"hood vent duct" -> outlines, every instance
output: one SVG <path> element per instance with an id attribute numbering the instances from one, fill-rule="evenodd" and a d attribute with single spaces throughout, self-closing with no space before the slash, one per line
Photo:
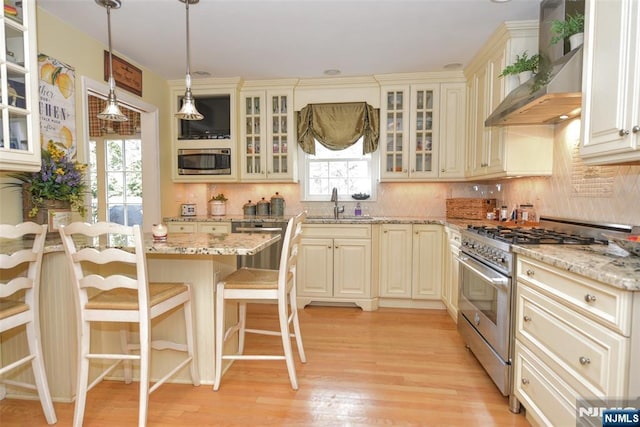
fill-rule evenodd
<path id="1" fill-rule="evenodd" d="M 583 46 L 581 46 L 569 51 L 568 42 L 551 45 L 551 22 L 556 19 L 564 20 L 566 16 L 584 12 L 584 1 L 564 0 L 544 0 L 541 4 L 539 42 L 540 63 L 538 72 L 535 76 L 512 91 L 507 96 L 485 121 L 485 126 L 497 126 L 554 124 L 567 119 L 579 116 L 581 111 Z"/>

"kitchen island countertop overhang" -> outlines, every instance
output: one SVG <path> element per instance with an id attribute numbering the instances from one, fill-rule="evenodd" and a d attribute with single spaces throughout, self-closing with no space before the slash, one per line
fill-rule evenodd
<path id="1" fill-rule="evenodd" d="M 144 233 L 145 250 L 147 254 L 206 255 L 253 255 L 280 240 L 281 236 L 277 233 L 230 233 L 222 234 L 200 233 L 170 233 L 165 241 L 154 240 L 152 233 Z M 131 246 L 125 241 L 113 241 L 108 244 L 101 240 L 86 239 L 82 242 L 78 242 L 78 247 L 103 247 L 110 246 L 125 249 Z M 27 247 L 28 242 L 18 241 L 0 242 L 0 254 L 10 254 L 22 248 Z M 48 237 L 44 249 L 45 253 L 58 252 L 64 251 L 60 237 L 56 234 Z"/>
<path id="2" fill-rule="evenodd" d="M 236 269 L 238 256 L 255 254 L 281 239 L 279 233 L 231 233 L 221 234 L 199 233 L 169 233 L 166 241 L 154 241 L 151 233 L 145 233 L 145 251 L 147 255 L 149 280 L 153 282 L 185 282 L 191 284 L 192 300 L 195 320 L 197 360 L 201 378 L 203 384 L 213 384 L 214 300 L 216 283 Z M 70 402 L 74 400 L 76 385 L 77 324 L 75 305 L 75 293 L 61 241 L 57 234 L 50 234 L 46 246 L 42 270 L 40 294 L 40 317 L 42 346 L 53 401 Z M 184 321 L 182 314 L 176 311 L 170 313 L 154 322 L 153 334 L 157 336 L 183 329 L 180 325 Z M 171 358 L 177 356 L 169 351 L 154 352 L 154 359 L 151 375 L 153 380 L 159 378 L 172 363 Z M 94 345 L 106 348 L 119 343 L 119 332 L 104 325 Z M 8 360 L 25 352 L 22 343 L 12 340 L 2 344 L 0 355 Z M 128 248 L 127 242 L 82 241 L 84 247 L 113 247 Z M 25 243 L 0 242 L 0 254 L 11 254 Z M 181 370 L 169 381 L 181 383 L 188 383 L 188 372 Z M 7 397 L 26 397 L 31 392 L 12 388 L 7 390 Z M 235 321 L 235 310 L 227 310 L 229 324 Z M 117 370 L 112 373 L 110 378 L 117 379 L 122 378 L 121 371 Z"/>

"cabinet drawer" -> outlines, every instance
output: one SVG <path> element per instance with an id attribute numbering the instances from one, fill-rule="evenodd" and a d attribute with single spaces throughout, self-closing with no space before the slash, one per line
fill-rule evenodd
<path id="1" fill-rule="evenodd" d="M 575 388 L 583 390 L 582 395 L 621 396 L 626 389 L 626 377 L 624 373 L 628 364 L 629 339 L 617 334 L 551 299 L 525 285 L 518 284 L 516 331 L 517 338 L 530 347 L 540 349 L 541 357 L 562 377 Z"/>
<path id="2" fill-rule="evenodd" d="M 303 224 L 303 236 L 306 237 L 333 238 L 371 238 L 371 225 L 356 225 L 352 224 L 338 225 L 310 224 Z"/>
<path id="3" fill-rule="evenodd" d="M 537 424 L 547 426 L 574 426 L 576 421 L 575 402 L 577 393 L 561 380 L 551 371 L 522 344 L 516 339 L 515 349 L 514 372 L 514 381 L 515 395 L 526 408 L 528 416 L 533 418 Z"/>
<path id="4" fill-rule="evenodd" d="M 231 232 L 231 223 L 220 222 L 208 223 L 201 222 L 197 224 L 197 231 L 203 233 L 222 234 L 226 234 Z"/>
<path id="5" fill-rule="evenodd" d="M 186 223 L 176 222 L 172 223 L 170 221 L 167 225 L 168 233 L 191 233 L 196 232 L 196 223 Z"/>
<path id="6" fill-rule="evenodd" d="M 584 277 L 568 272 L 554 270 L 549 266 L 526 257 L 519 256 L 517 262 L 518 266 L 517 270 L 518 280 L 531 285 L 551 297 L 625 336 L 630 336 L 632 293 L 630 292 L 604 285 Z"/>

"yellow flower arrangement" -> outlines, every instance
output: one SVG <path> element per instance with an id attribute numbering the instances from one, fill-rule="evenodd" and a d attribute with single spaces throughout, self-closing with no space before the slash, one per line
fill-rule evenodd
<path id="1" fill-rule="evenodd" d="M 31 196 L 34 206 L 29 213 L 29 217 L 35 217 L 39 209 L 44 206 L 45 200 L 52 200 L 69 201 L 72 209 L 84 216 L 86 212 L 83 198 L 86 188 L 86 183 L 83 176 L 88 165 L 73 161 L 64 150 L 57 147 L 55 142 L 49 140 L 46 150 L 42 150 L 41 168 L 40 172 L 15 174 L 11 176 L 27 184 L 28 192 Z"/>

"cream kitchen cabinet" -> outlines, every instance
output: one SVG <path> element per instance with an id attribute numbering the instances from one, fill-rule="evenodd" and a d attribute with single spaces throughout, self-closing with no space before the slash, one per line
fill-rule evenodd
<path id="1" fill-rule="evenodd" d="M 498 77 L 506 65 L 514 62 L 516 56 L 526 51 L 530 54 L 537 52 L 538 26 L 537 21 L 512 21 L 502 24 L 464 70 L 467 81 L 467 139 L 465 173 L 468 178 L 499 178 L 513 176 L 528 176 L 551 175 L 553 155 L 553 126 L 541 125 L 529 126 L 486 127 L 484 123 L 486 119 L 507 95 L 518 86 L 518 81 L 512 76 L 503 78 Z"/>
<path id="2" fill-rule="evenodd" d="M 190 221 L 174 221 L 167 223 L 167 228 L 169 233 L 194 233 L 196 232 L 201 233 L 224 234 L 231 232 L 231 222 L 212 222 Z"/>
<path id="3" fill-rule="evenodd" d="M 464 134 L 465 88 L 463 83 L 413 83 L 409 84 L 384 84 L 381 88 L 380 136 L 381 156 L 381 181 L 389 181 L 451 179 L 464 177 L 464 158 L 463 154 Z"/>
<path id="4" fill-rule="evenodd" d="M 411 299 L 412 295 L 412 289 L 413 237 L 411 224 L 382 224 L 380 227 L 380 251 L 381 251 L 379 264 L 380 274 L 380 292 L 379 294 L 381 298 L 402 298 Z"/>
<path id="5" fill-rule="evenodd" d="M 442 300 L 447 310 L 455 322 L 457 322 L 458 300 L 459 263 L 458 258 L 460 253 L 461 241 L 460 231 L 453 227 L 445 227 L 445 248 L 443 252 L 443 277 Z"/>
<path id="6" fill-rule="evenodd" d="M 262 181 L 293 182 L 297 181 L 297 158 L 293 96 L 293 86 L 287 87 L 274 87 L 267 89 L 255 89 L 247 83 L 241 92 L 240 100 L 241 125 L 240 130 L 241 182 Z"/>
<path id="7" fill-rule="evenodd" d="M 631 162 L 640 162 L 640 42 L 640 4 L 633 0 L 620 0 L 602 1 L 588 0 L 585 9 L 585 55 L 583 77 L 582 132 L 580 154 L 586 164 L 613 164 Z"/>
<path id="8" fill-rule="evenodd" d="M 455 180 L 465 178 L 465 161 L 466 123 L 466 84 L 461 82 L 459 83 L 444 83 L 440 85 L 440 109 L 441 113 L 440 120 L 440 142 L 439 146 L 438 167 L 439 171 L 438 178 L 445 180 Z"/>
<path id="9" fill-rule="evenodd" d="M 633 308 L 638 302 L 637 293 L 611 287 L 582 276 L 562 270 L 525 256 L 519 255 L 517 259 L 517 293 L 515 322 L 516 338 L 514 362 L 515 369 L 514 382 L 515 394 L 527 411 L 527 416 L 537 425 L 576 425 L 576 399 L 636 397 L 637 393 L 637 381 L 632 380 L 632 336 L 638 332 L 633 330 Z"/>
<path id="10" fill-rule="evenodd" d="M 0 171 L 40 171 L 41 152 L 39 124 L 38 68 L 36 38 L 36 5 L 34 0 L 19 1 L 5 0 L 3 12 L 0 16 L 2 27 L 0 55 Z"/>
<path id="11" fill-rule="evenodd" d="M 337 225 L 305 224 L 299 249 L 297 273 L 297 299 L 301 308 L 313 302 L 324 303 L 354 303 L 367 311 L 377 309 L 376 297 L 372 291 L 372 254 L 371 225 Z"/>
<path id="12" fill-rule="evenodd" d="M 170 95 L 172 146 L 171 157 L 173 181 L 185 183 L 210 182 L 237 182 L 240 175 L 237 146 L 238 142 L 237 127 L 237 102 L 240 83 L 240 78 L 211 78 L 195 80 L 192 85 L 192 90 L 196 107 L 205 117 L 202 121 L 179 120 L 173 116 L 180 109 L 185 90 L 184 80 L 169 81 Z M 231 159 L 230 174 L 180 174 L 178 160 L 178 151 L 182 149 L 200 150 L 205 149 L 221 149 L 228 150 Z M 216 129 L 215 133 L 211 133 L 210 129 Z M 216 113 L 208 111 L 215 108 Z M 229 128 L 227 133 L 227 118 Z"/>
<path id="13" fill-rule="evenodd" d="M 443 274 L 443 233 L 441 225 L 423 224 L 381 224 L 380 229 L 380 249 L 379 264 L 380 286 L 380 306 L 389 306 L 422 307 L 429 308 L 437 307 L 441 309 L 441 285 Z M 439 301 L 435 305 L 430 301 Z"/>

